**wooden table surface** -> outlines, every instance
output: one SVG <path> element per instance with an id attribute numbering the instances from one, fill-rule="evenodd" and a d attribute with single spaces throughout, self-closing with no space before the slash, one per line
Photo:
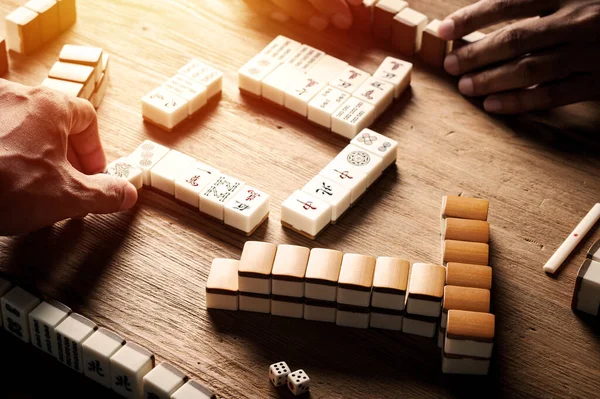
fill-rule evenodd
<path id="1" fill-rule="evenodd" d="M 236 70 L 279 34 L 310 44 L 371 73 L 391 51 L 360 35 L 329 30 L 322 34 L 293 23 L 282 25 L 253 14 L 242 1 L 106 1 L 78 0 L 78 22 L 72 29 L 30 57 L 11 54 L 11 72 L 4 78 L 30 85 L 40 84 L 65 42 L 99 46 L 111 55 L 111 84 L 98 114 L 102 137 L 109 160 L 128 154 L 147 138 L 193 156 L 273 195 L 270 219 L 249 239 L 330 248 L 376 256 L 387 255 L 428 262 L 439 262 L 439 208 L 443 194 L 460 194 L 490 199 L 491 261 L 494 271 L 492 306 L 497 318 L 497 336 L 490 375 L 484 378 L 443 376 L 436 341 L 382 331 L 341 328 L 334 325 L 239 312 L 206 312 L 204 289 L 213 257 L 239 257 L 246 238 L 154 193 L 143 190 L 137 207 L 132 211 L 110 216 L 91 216 L 82 221 L 68 221 L 23 237 L 0 239 L 0 269 L 16 281 L 62 301 L 99 323 L 154 351 L 158 360 L 171 362 L 226 398 L 273 398 L 288 395 L 273 388 L 267 378 L 267 365 L 283 359 L 293 368 L 304 368 L 312 379 L 311 398 L 344 398 L 457 397 L 473 394 L 518 397 L 596 397 L 600 391 L 600 339 L 598 325 L 576 315 L 569 309 L 576 273 L 587 249 L 600 235 L 598 227 L 580 245 L 555 279 L 542 273 L 543 264 L 595 202 L 600 201 L 600 106 L 590 103 L 527 116 L 494 118 L 456 91 L 456 80 L 415 60 L 412 87 L 372 128 L 399 141 L 398 169 L 385 175 L 337 225 L 329 227 L 315 243 L 280 227 L 280 203 L 313 176 L 346 145 L 347 141 L 292 115 L 238 94 Z M 224 71 L 223 98 L 171 135 L 142 122 L 139 99 L 196 57 Z M 2 380 L 10 397 L 113 397 L 110 393 L 3 334 L 0 339 Z M 468 0 L 413 0 L 411 6 L 433 18 L 441 18 Z M 6 15 L 19 4 L 14 0 L 1 2 L 0 15 Z"/>

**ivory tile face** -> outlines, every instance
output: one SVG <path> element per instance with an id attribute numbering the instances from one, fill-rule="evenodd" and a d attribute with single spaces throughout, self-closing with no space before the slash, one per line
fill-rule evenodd
<path id="1" fill-rule="evenodd" d="M 239 310 L 252 312 L 269 314 L 271 311 L 271 300 L 269 295 L 256 294 L 252 293 L 240 293 L 239 300 Z"/>
<path id="2" fill-rule="evenodd" d="M 29 322 L 32 345 L 54 357 L 57 356 L 56 336 L 55 329 L 64 319 L 70 315 L 71 309 L 59 302 L 50 300 L 40 303 L 29 315 Z"/>
<path id="3" fill-rule="evenodd" d="M 260 53 L 261 55 L 266 56 L 279 62 L 284 62 L 288 60 L 302 45 L 298 42 L 284 36 L 279 35 L 263 49 Z"/>
<path id="4" fill-rule="evenodd" d="M 369 308 L 351 307 L 346 307 L 342 305 L 338 305 L 336 316 L 336 324 L 339 326 L 365 329 L 369 327 L 369 319 L 370 315 L 368 309 Z"/>
<path id="5" fill-rule="evenodd" d="M 329 129 L 331 128 L 331 122 L 332 114 L 344 104 L 351 96 L 350 94 L 330 86 L 324 88 L 308 103 L 307 116 L 309 120 Z"/>
<path id="6" fill-rule="evenodd" d="M 184 384 L 187 380 L 185 374 L 171 365 L 165 362 L 163 362 L 150 371 L 150 372 L 143 377 L 143 383 L 144 389 L 143 396 L 144 398 L 165 399 L 170 399 L 172 394 Z"/>
<path id="7" fill-rule="evenodd" d="M 370 328 L 375 328 L 398 331 L 402 331 L 403 320 L 404 318 L 402 312 L 398 312 L 394 314 L 390 313 L 383 313 L 377 310 L 371 309 L 370 318 Z"/>
<path id="8" fill-rule="evenodd" d="M 178 73 L 184 75 L 206 87 L 206 93 L 208 100 L 222 91 L 222 79 L 223 75 L 220 71 L 197 60 L 192 60 L 183 67 L 179 69 Z"/>
<path id="9" fill-rule="evenodd" d="M 74 97 L 84 98 L 83 92 L 84 84 L 78 83 L 56 79 L 49 78 L 45 78 L 41 85 L 69 96 Z"/>
<path id="10" fill-rule="evenodd" d="M 294 318 L 303 318 L 304 306 L 302 298 L 289 297 L 285 297 L 273 295 L 271 299 L 271 314 L 277 316 L 289 317 Z"/>
<path id="11" fill-rule="evenodd" d="M 383 159 L 376 155 L 352 144 L 350 144 L 336 156 L 335 160 L 341 163 L 344 167 L 352 172 L 359 172 L 367 175 L 367 185 L 369 186 L 377 180 L 383 171 Z"/>
<path id="12" fill-rule="evenodd" d="M 321 51 L 310 46 L 304 44 L 297 49 L 285 62 L 303 72 L 308 72 L 317 62 L 323 58 L 325 54 Z"/>
<path id="13" fill-rule="evenodd" d="M 188 112 L 189 108 L 187 100 L 172 93 L 164 87 L 158 87 L 142 98 L 142 112 L 144 119 L 157 125 L 169 131 L 182 122 L 188 117 Z"/>
<path id="14" fill-rule="evenodd" d="M 372 105 L 356 97 L 350 97 L 332 116 L 331 131 L 349 139 L 353 138 L 362 130 L 372 124 L 376 115 L 375 107 Z"/>
<path id="15" fill-rule="evenodd" d="M 283 202 L 281 209 L 281 220 L 285 227 L 290 227 L 304 233 L 311 237 L 315 237 L 321 230 L 331 222 L 331 205 L 313 196 L 300 191 L 296 191 Z"/>
<path id="16" fill-rule="evenodd" d="M 143 171 L 130 162 L 127 158 L 124 157 L 119 159 L 108 164 L 104 173 L 113 176 L 121 178 L 126 179 L 134 185 L 138 190 L 142 188 L 143 184 Z"/>
<path id="17" fill-rule="evenodd" d="M 151 169 L 169 152 L 168 148 L 148 140 L 146 140 L 128 157 L 128 161 L 143 171 L 143 185 L 151 185 Z"/>
<path id="18" fill-rule="evenodd" d="M 285 63 L 278 66 L 262 80 L 262 97 L 278 105 L 283 106 L 285 99 L 285 93 L 287 89 L 293 82 L 296 82 L 303 77 L 303 72 L 289 64 Z"/>
<path id="19" fill-rule="evenodd" d="M 175 179 L 175 198 L 194 207 L 199 208 L 200 194 L 204 188 L 213 183 L 220 175 L 220 171 L 210 166 L 198 161 L 196 161 L 185 171 Z"/>
<path id="20" fill-rule="evenodd" d="M 392 104 L 394 97 L 394 85 L 374 77 L 370 77 L 354 92 L 353 96 L 375 107 L 375 114 L 374 118 L 376 118 L 380 115 Z"/>
<path id="21" fill-rule="evenodd" d="M 64 45 L 59 55 L 59 61 L 64 62 L 94 67 L 95 72 L 95 81 L 98 82 L 103 71 L 102 66 L 103 52 L 102 48 L 67 44 L 68 45 Z M 59 19 L 61 15 L 60 12 L 61 5 L 59 1 Z"/>
<path id="22" fill-rule="evenodd" d="M 309 320 L 334 323 L 336 321 L 336 317 L 337 311 L 335 302 L 329 302 L 315 301 L 307 299 L 306 298 L 304 306 L 304 319 Z"/>
<path id="23" fill-rule="evenodd" d="M 258 54 L 249 61 L 238 70 L 238 85 L 241 90 L 248 92 L 257 96 L 262 96 L 262 80 L 280 64 L 280 62 L 264 54 Z"/>
<path id="24" fill-rule="evenodd" d="M 382 167 L 384 170 L 391 165 L 396 162 L 398 150 L 398 144 L 397 142 L 370 129 L 363 129 L 350 143 L 356 146 L 362 148 L 371 153 L 382 158 Z"/>
<path id="25" fill-rule="evenodd" d="M 90 99 L 95 89 L 95 72 L 93 67 L 57 61 L 50 70 L 48 76 L 50 78 L 64 80 L 82 84 L 83 85 L 83 89 L 81 96 L 86 99 Z"/>
<path id="26" fill-rule="evenodd" d="M 588 258 L 583 263 L 579 270 L 574 291 L 572 303 L 572 308 L 595 316 L 600 315 L 600 262 Z"/>
<path id="27" fill-rule="evenodd" d="M 394 97 L 399 98 L 409 85 L 411 81 L 412 71 L 413 67 L 412 63 L 391 57 L 386 57 L 375 73 L 372 76 L 378 79 L 385 81 L 394 85 Z"/>
<path id="28" fill-rule="evenodd" d="M 216 397 L 212 391 L 196 381 L 189 381 L 176 391 L 171 397 L 171 399 L 216 399 Z"/>
<path id="29" fill-rule="evenodd" d="M 351 201 L 351 191 L 343 186 L 327 178 L 317 175 L 301 189 L 306 193 L 319 198 L 331 205 L 331 221 L 334 222 L 350 207 Z"/>
<path id="30" fill-rule="evenodd" d="M 175 150 L 170 150 L 151 170 L 151 183 L 152 187 L 174 197 L 175 193 L 175 181 L 180 176 L 190 167 L 195 163 L 195 159 Z"/>
<path id="31" fill-rule="evenodd" d="M 82 346 L 83 342 L 89 338 L 98 328 L 96 324 L 90 320 L 78 314 L 74 313 L 63 320 L 55 329 L 57 349 L 57 358 L 60 362 L 74 370 L 83 373 L 85 366 L 83 363 L 83 354 Z"/>
<path id="32" fill-rule="evenodd" d="M 107 90 L 108 84 L 108 77 L 107 73 L 102 73 L 100 80 L 97 84 L 91 99 L 90 100 L 95 108 L 98 109 L 102 102 Z"/>
<path id="33" fill-rule="evenodd" d="M 240 191 L 225 204 L 224 213 L 224 223 L 248 234 L 254 231 L 268 216 L 270 209 L 270 196 L 264 192 L 245 184 Z"/>
<path id="34" fill-rule="evenodd" d="M 392 46 L 397 50 L 406 55 L 412 55 L 421 50 L 421 46 L 423 33 L 428 21 L 427 16 L 407 7 L 402 10 L 401 12 L 394 16 L 394 20 L 392 24 Z"/>
<path id="35" fill-rule="evenodd" d="M 227 175 L 221 174 L 211 185 L 204 189 L 200 197 L 199 204 L 200 211 L 209 215 L 219 220 L 224 220 L 224 208 L 226 203 L 239 192 L 244 185 L 243 182 Z"/>
<path id="36" fill-rule="evenodd" d="M 218 258 L 213 260 L 206 286 L 206 308 L 212 309 L 238 310 L 238 304 L 239 284 L 238 279 L 239 261 L 235 260 Z"/>
<path id="37" fill-rule="evenodd" d="M 320 60 L 316 62 L 314 66 L 310 70 L 309 75 L 319 81 L 326 83 L 326 84 L 334 79 L 339 76 L 342 71 L 348 66 L 348 63 L 336 58 L 329 55 L 324 55 Z"/>
<path id="38" fill-rule="evenodd" d="M 110 359 L 111 376 L 112 380 L 111 386 L 114 391 L 124 397 L 133 399 L 142 397 L 143 391 L 143 377 L 151 371 L 154 366 L 155 359 L 152 353 L 138 345 L 129 342 L 116 352 Z"/>
<path id="39" fill-rule="evenodd" d="M 110 358 L 126 343 L 124 339 L 110 330 L 101 327 L 91 335 L 88 339 L 83 342 L 82 346 L 84 373 L 87 377 L 104 386 L 110 389 L 112 380 L 110 366 Z"/>
<path id="40" fill-rule="evenodd" d="M 306 117 L 308 113 L 308 104 L 320 91 L 325 85 L 323 82 L 311 77 L 305 76 L 300 79 L 299 81 L 295 82 L 286 89 L 284 96 L 284 106 L 288 109 L 302 116 Z"/>
<path id="41" fill-rule="evenodd" d="M 163 86 L 165 88 L 172 93 L 184 99 L 188 102 L 188 115 L 191 116 L 201 109 L 207 102 L 207 88 L 201 84 L 196 82 L 189 78 L 181 74 L 177 74 L 166 82 Z"/>
<path id="42" fill-rule="evenodd" d="M 339 160 L 334 160 L 326 166 L 323 170 L 319 172 L 319 175 L 334 182 L 339 185 L 344 187 L 350 191 L 350 200 L 351 204 L 357 201 L 366 190 L 368 176 L 364 173 L 347 168 L 347 163 Z"/>
<path id="43" fill-rule="evenodd" d="M 348 66 L 334 79 L 328 84 L 333 87 L 348 93 L 352 94 L 371 76 L 368 73 L 352 66 Z"/>
<path id="44" fill-rule="evenodd" d="M 30 341 L 29 313 L 40 303 L 40 299 L 32 294 L 26 291 L 20 287 L 16 286 L 9 291 L 0 299 L 0 303 L 2 310 L 3 324 L 6 331 L 27 343 Z"/>
<path id="45" fill-rule="evenodd" d="M 39 14 L 25 7 L 19 7 L 5 17 L 6 29 L 6 42 L 8 49 L 20 54 L 29 54 L 38 49 L 42 42 L 42 38 L 40 30 L 40 19 Z"/>

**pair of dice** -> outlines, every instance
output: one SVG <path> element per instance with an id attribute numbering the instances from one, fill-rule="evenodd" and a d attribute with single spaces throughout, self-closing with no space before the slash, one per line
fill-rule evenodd
<path id="1" fill-rule="evenodd" d="M 302 369 L 291 372 L 286 362 L 281 361 L 270 365 L 269 370 L 269 377 L 274 386 L 278 387 L 285 384 L 294 395 L 300 395 L 308 391 L 310 386 L 310 379 L 306 373 Z"/>

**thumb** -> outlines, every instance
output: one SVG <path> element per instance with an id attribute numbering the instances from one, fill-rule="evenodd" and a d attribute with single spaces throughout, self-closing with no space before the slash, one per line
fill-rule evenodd
<path id="1" fill-rule="evenodd" d="M 86 175 L 79 172 L 75 172 L 79 187 L 75 195 L 77 204 L 75 213 L 82 215 L 89 213 L 98 214 L 106 214 L 118 212 L 129 209 L 134 206 L 138 198 L 138 192 L 134 185 L 125 179 L 104 174 L 90 175 Z"/>

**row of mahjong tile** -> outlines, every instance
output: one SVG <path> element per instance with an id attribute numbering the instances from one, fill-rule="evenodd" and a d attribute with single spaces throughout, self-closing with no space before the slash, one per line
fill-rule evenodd
<path id="1" fill-rule="evenodd" d="M 477 310 L 489 310 L 489 288 L 478 287 L 491 287 L 491 275 L 479 272 L 473 277 L 470 272 L 473 265 L 450 264 L 448 269 L 438 265 L 415 263 L 411 267 L 409 261 L 388 257 L 375 258 L 354 254 L 345 254 L 334 250 L 318 248 L 312 249 L 290 245 L 277 245 L 261 242 L 246 242 L 240 260 L 214 259 L 206 285 L 206 306 L 210 309 L 241 310 L 326 322 L 334 322 L 338 325 L 357 328 L 381 328 L 434 338 L 441 317 L 446 333 L 443 339 L 449 344 L 445 351 L 451 361 L 444 371 L 462 373 L 472 369 L 456 367 L 457 358 L 481 358 L 492 352 L 495 317 L 489 313 L 455 310 L 454 304 L 466 301 L 478 302 Z M 444 281 L 460 282 L 464 278 L 476 284 L 478 288 L 468 288 L 448 286 L 444 289 Z M 442 305 L 444 290 L 448 296 Z"/>
<path id="2" fill-rule="evenodd" d="M 173 197 L 180 202 L 249 235 L 253 233 L 268 217 L 270 208 L 270 196 L 262 191 L 245 184 L 244 182 L 222 173 L 218 170 L 176 150 L 172 150 L 159 144 L 146 140 L 127 158 L 122 158 L 109 164 L 105 172 L 110 175 L 127 179 L 139 189 L 144 185 L 152 188 L 163 194 Z"/>
<path id="3" fill-rule="evenodd" d="M 175 127 L 188 118 L 192 117 L 213 98 L 217 97 L 222 90 L 222 81 L 223 73 L 197 60 L 193 60 L 178 70 L 178 73 L 161 86 L 153 90 L 142 98 L 142 113 L 144 120 L 168 131 L 172 131 Z"/>
<path id="4" fill-rule="evenodd" d="M 356 21 L 356 25 L 361 31 L 372 33 L 379 39 L 390 42 L 395 50 L 409 56 L 419 52 L 421 58 L 429 64 L 441 67 L 447 54 L 452 50 L 453 42 L 440 39 L 438 31 L 441 21 L 435 19 L 430 22 L 427 16 L 408 7 L 408 2 L 401 0 L 364 0 L 362 4 L 352 7 Z M 475 32 L 464 37 L 459 43 L 471 43 L 482 39 L 486 35 L 480 32 Z"/>
<path id="5" fill-rule="evenodd" d="M 581 311 L 594 316 L 600 316 L 600 239 L 591 247 L 587 254 L 586 258 L 579 269 L 576 281 L 572 302 L 572 309 Z"/>
<path id="6" fill-rule="evenodd" d="M 51 299 L 42 299 L 18 286 L 14 286 L 7 280 L 0 278 L 0 323 L 7 332 L 57 359 L 60 363 L 127 398 L 212 399 L 216 397 L 210 390 L 196 381 L 191 380 L 183 373 L 168 363 L 162 363 L 155 367 L 155 357 L 150 351 L 132 342 L 127 342 L 117 334 L 72 311 L 66 305 Z"/>
<path id="7" fill-rule="evenodd" d="M 258 54 L 238 70 L 238 82 L 240 90 L 279 105 L 311 121 L 351 140 L 358 132 L 367 127 L 390 106 L 394 98 L 398 98 L 410 83 L 411 78 L 412 64 L 392 57 L 386 58 L 373 75 L 352 66 L 319 50 L 283 36 L 278 36 Z"/>
<path id="8" fill-rule="evenodd" d="M 369 129 L 364 129 L 334 159 L 309 182 L 302 189 L 295 192 L 282 203 L 281 221 L 284 226 L 313 239 L 330 223 L 335 223 L 365 192 L 381 175 L 384 171 L 394 164 L 397 158 L 398 146 L 397 142 Z"/>
<path id="9" fill-rule="evenodd" d="M 491 268 L 485 266 L 488 262 L 489 224 L 487 220 L 489 205 L 488 200 L 454 196 L 445 196 L 442 200 L 441 214 L 442 260 L 469 262 L 474 263 L 468 267 L 477 271 L 477 276 L 481 272 L 488 273 L 491 282 Z M 491 350 L 480 350 L 486 348 L 487 342 L 492 342 L 492 336 L 484 344 L 472 343 L 463 346 L 463 350 L 460 357 L 456 357 L 456 348 L 446 348 L 447 340 L 443 339 L 454 332 L 447 332 L 447 325 L 443 315 L 438 334 L 438 345 L 443 351 L 443 368 L 469 374 L 487 374 L 489 367 L 489 360 L 492 354 Z M 485 288 L 476 288 L 468 286 L 450 285 L 447 281 L 444 290 L 444 297 L 443 314 L 447 314 L 452 311 L 476 312 L 474 317 L 480 318 L 485 326 L 485 319 L 490 317 L 490 286 Z M 478 251 L 474 251 L 473 245 L 487 246 Z M 476 268 L 486 268 L 480 271 Z"/>
<path id="10" fill-rule="evenodd" d="M 77 97 L 89 100 L 93 104 L 95 108 L 99 107 L 104 97 L 108 83 L 109 63 L 109 55 L 103 52 L 102 48 L 75 45 L 64 45 L 59 55 L 59 60 L 52 67 L 49 72 L 48 76 L 42 83 L 42 85 L 73 97 Z"/>
<path id="11" fill-rule="evenodd" d="M 76 0 L 31 0 L 21 7 L 17 8 L 5 17 L 6 24 L 7 44 L 9 49 L 17 53 L 25 54 L 29 54 L 37 50 L 40 46 L 53 40 L 62 32 L 66 30 L 75 23 L 77 14 L 76 9 Z"/>

